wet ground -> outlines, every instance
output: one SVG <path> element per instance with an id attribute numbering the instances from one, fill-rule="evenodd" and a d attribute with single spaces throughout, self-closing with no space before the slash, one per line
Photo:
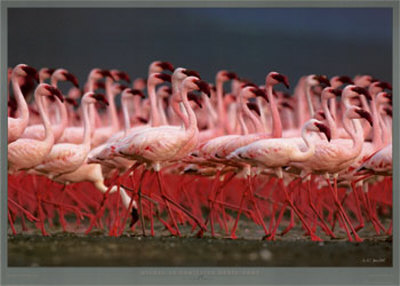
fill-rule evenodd
<path id="1" fill-rule="evenodd" d="M 36 232 L 27 234 L 9 235 L 8 244 L 8 266 L 392 266 L 392 237 L 384 235 L 378 236 L 374 235 L 372 230 L 367 228 L 361 230 L 360 234 L 365 240 L 360 243 L 348 242 L 344 233 L 337 231 L 338 239 L 321 242 L 313 242 L 303 236 L 300 228 L 294 229 L 284 236 L 277 236 L 276 241 L 269 241 L 261 240 L 262 232 L 257 225 L 243 223 L 238 229 L 238 239 L 234 240 L 222 237 L 212 238 L 207 234 L 202 238 L 196 238 L 187 230 L 183 229 L 183 237 L 173 237 L 161 229 L 156 229 L 157 237 L 141 236 L 140 231 L 126 232 L 122 237 L 110 237 L 103 231 L 94 231 L 88 235 L 52 231 L 52 236 L 44 237 Z"/>

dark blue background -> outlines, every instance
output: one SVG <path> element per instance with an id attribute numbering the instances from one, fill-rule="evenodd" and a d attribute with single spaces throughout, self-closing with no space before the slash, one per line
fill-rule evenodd
<path id="1" fill-rule="evenodd" d="M 52 67 L 63 67 L 75 73 L 82 82 L 92 67 L 117 68 L 128 71 L 132 77 L 145 76 L 149 62 L 156 59 L 171 61 L 175 65 L 198 70 L 205 79 L 212 81 L 218 69 L 229 69 L 235 71 L 241 76 L 262 84 L 267 73 L 274 70 L 287 74 L 292 82 L 296 81 L 301 75 L 313 73 L 325 74 L 331 76 L 338 74 L 355 75 L 359 73 L 368 73 L 383 80 L 392 81 L 392 9 L 342 8 L 294 8 L 278 9 L 274 8 L 256 9 L 231 8 L 183 9 L 168 8 L 156 9 L 56 9 L 9 9 L 8 17 L 9 41 L 8 57 L 10 67 L 23 62 L 38 68 L 45 66 Z"/>

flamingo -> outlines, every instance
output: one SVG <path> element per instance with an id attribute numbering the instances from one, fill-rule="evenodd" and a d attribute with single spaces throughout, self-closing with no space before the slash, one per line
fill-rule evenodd
<path id="1" fill-rule="evenodd" d="M 8 172 L 11 173 L 22 170 L 27 170 L 36 166 L 37 166 L 50 151 L 54 143 L 54 138 L 52 128 L 48 116 L 44 110 L 43 101 L 43 97 L 47 96 L 57 96 L 61 101 L 63 99 L 60 91 L 52 86 L 47 84 L 40 84 L 35 91 L 35 100 L 38 106 L 40 115 L 43 121 L 45 132 L 45 137 L 41 140 L 26 138 L 18 139 L 8 145 Z"/>
<path id="2" fill-rule="evenodd" d="M 283 175 L 282 168 L 292 162 L 302 162 L 307 160 L 313 156 L 315 152 L 315 146 L 316 142 L 309 137 L 308 132 L 323 132 L 330 142 L 330 131 L 328 127 L 321 122 L 311 118 L 302 128 L 302 139 L 306 146 L 306 150 L 301 150 L 299 144 L 296 139 L 288 138 L 274 138 L 259 140 L 248 145 L 237 149 L 228 156 L 227 159 L 241 163 L 245 162 L 245 163 L 264 169 L 266 168 L 275 170 L 275 174 L 280 180 L 283 191 L 284 191 L 286 203 L 288 203 L 295 212 L 309 232 L 312 240 L 320 241 L 321 239 L 314 234 L 290 198 L 283 182 Z M 270 239 L 274 239 L 275 231 L 270 235 Z"/>
<path id="3" fill-rule="evenodd" d="M 12 70 L 11 80 L 15 98 L 16 98 L 17 110 L 18 117 L 16 118 L 8 117 L 8 144 L 12 143 L 20 137 L 23 133 L 29 121 L 29 113 L 28 106 L 26 102 L 19 83 L 19 78 L 22 77 L 30 76 L 34 77 L 37 82 L 39 82 L 39 80 L 37 72 L 34 68 L 30 67 L 25 64 L 19 64 Z"/>
<path id="4" fill-rule="evenodd" d="M 67 110 L 65 104 L 58 100 L 56 100 L 58 110 L 61 114 L 61 122 L 53 126 L 54 140 L 56 143 L 61 136 L 68 123 L 68 119 Z M 51 74 L 51 85 L 57 88 L 58 86 L 58 81 L 68 81 L 73 82 L 74 86 L 79 87 L 78 81 L 75 76 L 64 69 L 58 69 Z M 26 128 L 24 132 L 21 136 L 21 138 L 30 138 L 34 139 L 41 140 L 45 137 L 45 132 L 43 124 L 37 124 L 35 125 L 31 125 Z"/>
<path id="5" fill-rule="evenodd" d="M 155 171 L 159 186 L 160 192 L 167 207 L 168 212 L 179 235 L 180 233 L 173 215 L 170 208 L 169 200 L 164 192 L 162 180 L 160 173 L 163 164 L 181 159 L 188 155 L 196 146 L 198 142 L 198 132 L 196 116 L 189 103 L 187 96 L 188 91 L 199 90 L 209 94 L 209 85 L 196 77 L 190 76 L 182 81 L 181 94 L 174 96 L 179 96 L 182 101 L 183 105 L 188 116 L 187 117 L 188 126 L 184 126 L 179 128 L 166 126 L 155 127 L 149 128 L 133 134 L 133 136 L 128 136 L 123 139 L 115 150 L 120 156 L 137 161 L 150 167 Z M 140 211 L 141 220 L 143 223 L 143 212 Z M 139 196 L 139 208 L 141 211 L 141 201 Z M 143 233 L 144 231 L 144 226 L 142 222 Z"/>

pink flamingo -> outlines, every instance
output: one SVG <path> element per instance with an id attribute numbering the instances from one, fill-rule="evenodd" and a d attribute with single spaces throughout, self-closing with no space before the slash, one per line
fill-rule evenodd
<path id="1" fill-rule="evenodd" d="M 183 158 L 195 148 L 198 142 L 198 136 L 197 119 L 188 101 L 187 94 L 190 91 L 199 89 L 208 94 L 209 90 L 208 84 L 195 77 L 190 76 L 183 80 L 182 85 L 181 94 L 174 96 L 180 96 L 184 107 L 187 114 L 187 118 L 188 126 L 178 127 L 174 127 L 164 126 L 149 128 L 134 134 L 123 139 L 115 151 L 122 156 L 131 160 L 135 160 L 152 168 L 156 173 L 161 195 L 167 207 L 168 212 L 179 235 L 180 233 L 170 207 L 171 199 L 168 199 L 163 189 L 164 188 L 160 172 L 162 165 L 168 162 L 175 161 Z M 143 214 L 141 204 L 140 191 L 139 192 L 139 206 L 143 231 L 144 233 Z"/>
<path id="2" fill-rule="evenodd" d="M 56 100 L 57 105 L 58 109 L 57 111 L 61 113 L 61 121 L 59 124 L 55 124 L 53 127 L 54 139 L 56 143 L 61 136 L 64 130 L 67 126 L 68 122 L 68 118 L 67 111 L 65 104 L 58 100 Z M 58 81 L 68 81 L 73 82 L 74 86 L 79 87 L 78 82 L 75 76 L 64 69 L 58 69 L 52 73 L 51 78 L 51 85 L 57 88 L 58 86 Z M 30 138 L 34 139 L 41 140 L 45 137 L 45 132 L 44 127 L 41 123 L 36 125 L 31 125 L 27 127 L 21 137 L 24 138 Z"/>
<path id="3" fill-rule="evenodd" d="M 28 106 L 26 102 L 19 83 L 19 79 L 22 77 L 31 76 L 35 78 L 39 82 L 37 71 L 35 69 L 24 64 L 19 64 L 12 70 L 11 80 L 15 98 L 16 98 L 17 107 L 17 111 L 18 117 L 16 118 L 8 117 L 8 144 L 18 139 L 23 133 L 29 121 L 29 113 Z"/>
<path id="4" fill-rule="evenodd" d="M 47 84 L 40 84 L 35 91 L 35 100 L 38 106 L 40 115 L 43 121 L 45 132 L 45 138 L 42 140 L 38 140 L 27 138 L 18 139 L 8 145 L 8 172 L 13 173 L 17 171 L 30 169 L 40 164 L 43 159 L 50 151 L 54 143 L 54 138 L 52 128 L 48 116 L 45 112 L 42 99 L 46 96 L 56 96 L 61 100 L 63 100 L 61 93 L 59 90 Z"/>

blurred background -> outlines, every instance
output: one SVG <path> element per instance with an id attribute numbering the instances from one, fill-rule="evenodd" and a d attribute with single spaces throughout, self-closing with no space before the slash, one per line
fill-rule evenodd
<path id="1" fill-rule="evenodd" d="M 14 8 L 8 10 L 8 66 L 14 66 L 20 63 L 26 63 L 36 68 L 47 67 L 55 68 L 64 67 L 77 76 L 82 84 L 85 80 L 90 69 L 95 67 L 120 69 L 128 72 L 132 78 L 146 76 L 148 65 L 154 60 L 170 61 L 176 67 L 180 66 L 198 70 L 204 79 L 213 82 L 217 70 L 226 69 L 237 72 L 240 76 L 262 84 L 268 72 L 274 70 L 288 75 L 293 87 L 301 75 L 316 73 L 331 76 L 340 74 L 352 76 L 366 73 L 387 81 L 392 81 L 392 10 L 383 8 L 256 8 L 125 8 L 121 9 L 87 8 Z"/>

